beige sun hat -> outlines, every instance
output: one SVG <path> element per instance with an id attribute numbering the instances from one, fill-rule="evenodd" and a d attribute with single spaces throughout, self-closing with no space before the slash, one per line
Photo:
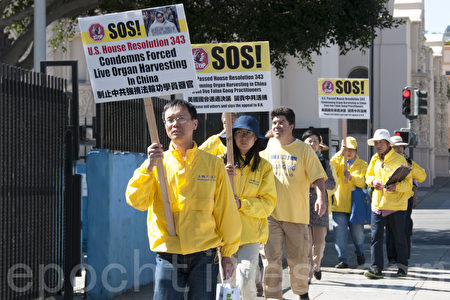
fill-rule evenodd
<path id="1" fill-rule="evenodd" d="M 369 146 L 374 146 L 374 142 L 377 141 L 383 140 L 383 139 L 387 141 L 391 144 L 392 144 L 390 134 L 388 130 L 384 129 L 377 129 L 375 132 L 373 137 L 367 141 Z"/>
<path id="2" fill-rule="evenodd" d="M 391 142 L 392 146 L 408 146 L 408 143 L 404 142 L 401 136 L 392 136 L 391 138 Z"/>

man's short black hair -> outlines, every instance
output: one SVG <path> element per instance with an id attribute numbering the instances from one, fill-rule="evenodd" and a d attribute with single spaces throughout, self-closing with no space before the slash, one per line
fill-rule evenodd
<path id="1" fill-rule="evenodd" d="M 313 127 L 309 127 L 302 135 L 301 140 L 304 141 L 311 136 L 314 135 L 318 137 L 319 142 L 322 142 L 322 139 L 320 133 Z"/>
<path id="2" fill-rule="evenodd" d="M 272 121 L 275 117 L 281 116 L 285 116 L 290 125 L 295 125 L 295 115 L 294 111 L 290 108 L 282 106 L 273 110 L 271 113 L 271 117 Z"/>
<path id="3" fill-rule="evenodd" d="M 164 106 L 162 114 L 163 120 L 165 119 L 165 112 L 170 108 L 171 108 L 175 106 L 180 106 L 184 107 L 188 110 L 192 120 L 197 119 L 197 112 L 195 107 L 190 103 L 184 100 L 180 99 L 175 99 L 170 101 Z"/>

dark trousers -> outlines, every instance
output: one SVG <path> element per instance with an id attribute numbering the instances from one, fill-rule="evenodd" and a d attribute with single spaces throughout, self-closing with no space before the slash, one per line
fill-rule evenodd
<path id="1" fill-rule="evenodd" d="M 371 231 L 372 235 L 371 242 L 371 259 L 372 265 L 377 267 L 380 271 L 383 270 L 384 264 L 383 248 L 384 236 L 384 228 L 388 223 L 392 231 L 394 242 L 394 246 L 397 253 L 397 263 L 400 268 L 407 270 L 408 263 L 407 252 L 407 242 L 405 232 L 406 211 L 398 211 L 384 217 L 381 215 L 376 214 L 372 212 Z"/>
<path id="2" fill-rule="evenodd" d="M 187 299 L 215 300 L 216 294 L 217 277 L 219 268 L 217 263 L 214 262 L 216 254 L 216 249 L 209 249 L 209 250 L 186 255 L 173 254 L 167 253 L 157 253 L 156 262 L 155 283 L 154 300 L 184 300 L 187 293 Z"/>
<path id="3" fill-rule="evenodd" d="M 411 247 L 411 240 L 413 225 L 413 221 L 411 217 L 412 213 L 412 208 L 414 199 L 412 196 L 408 201 L 408 205 L 406 213 L 405 227 L 405 231 L 407 242 L 407 258 L 410 259 Z M 386 248 L 387 256 L 389 261 L 397 261 L 397 253 L 395 249 L 393 236 L 392 232 L 392 228 L 388 224 L 386 227 Z"/>

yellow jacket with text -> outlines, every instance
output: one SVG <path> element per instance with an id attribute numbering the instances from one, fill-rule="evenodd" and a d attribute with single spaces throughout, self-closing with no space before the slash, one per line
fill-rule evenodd
<path id="1" fill-rule="evenodd" d="M 405 211 L 407 208 L 408 199 L 413 195 L 412 186 L 412 175 L 411 171 L 404 180 L 396 184 L 396 190 L 393 192 L 389 192 L 384 188 L 381 190 L 374 189 L 372 195 L 372 208 L 380 210 L 386 210 Z M 408 166 L 407 162 L 403 155 L 396 153 L 392 148 L 385 156 L 382 162 L 378 153 L 372 156 L 366 175 L 366 183 L 373 188 L 372 182 L 375 180 L 379 181 L 384 185 L 395 170 L 401 165 Z"/>
<path id="2" fill-rule="evenodd" d="M 221 246 L 221 252 L 224 257 L 229 257 L 238 250 L 241 232 L 241 220 L 234 199 L 232 188 L 223 162 L 217 157 L 198 149 L 196 145 L 191 149 L 187 151 L 185 161 L 171 143 L 169 150 L 164 152 L 163 162 L 166 173 L 169 196 L 173 213 L 176 236 L 169 236 L 165 216 L 156 167 L 150 172 L 146 167 L 146 161 L 135 171 L 127 186 L 126 195 L 127 203 L 133 207 L 143 211 L 148 210 L 148 234 L 151 250 L 157 252 L 164 252 L 185 255 Z"/>
<path id="3" fill-rule="evenodd" d="M 222 142 L 220 138 L 220 134 L 215 134 L 217 135 L 213 135 L 203 142 L 198 148 L 216 156 L 224 155 L 226 152 L 226 147 Z"/>
<path id="4" fill-rule="evenodd" d="M 242 228 L 240 245 L 252 243 L 266 243 L 268 236 L 268 226 L 267 219 L 275 208 L 276 200 L 276 191 L 275 182 L 272 165 L 262 157 L 259 164 L 254 172 L 250 171 L 253 160 L 249 164 L 243 168 L 236 168 L 237 174 L 234 178 L 235 193 L 241 201 L 241 206 L 239 210 L 242 224 Z"/>
<path id="5" fill-rule="evenodd" d="M 344 167 L 344 157 L 341 150 L 332 157 L 331 162 L 335 167 L 338 179 L 337 182 L 337 188 L 334 194 L 335 200 L 332 204 L 332 211 L 339 212 L 350 213 L 352 205 L 352 191 L 356 188 L 365 188 L 365 176 L 368 166 L 366 162 L 362 160 L 356 154 L 356 158 L 352 165 L 348 169 L 351 175 L 351 179 L 345 184 Z"/>

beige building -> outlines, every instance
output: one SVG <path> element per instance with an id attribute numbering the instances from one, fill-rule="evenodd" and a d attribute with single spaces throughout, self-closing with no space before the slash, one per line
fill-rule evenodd
<path id="1" fill-rule="evenodd" d="M 393 16 L 402 19 L 406 22 L 397 28 L 379 32 L 374 44 L 373 57 L 373 129 L 385 128 L 392 132 L 401 128 L 413 128 L 418 136 L 418 144 L 414 151 L 414 160 L 426 169 L 428 177 L 423 186 L 430 186 L 436 176 L 449 176 L 448 114 L 447 81 L 443 69 L 443 35 L 424 35 L 424 9 L 423 0 L 396 0 L 389 3 Z M 333 139 L 340 140 L 342 136 L 340 120 L 318 118 L 317 78 L 347 78 L 368 77 L 370 52 L 353 51 L 344 56 L 339 56 L 337 47 L 332 47 L 325 50 L 321 56 L 315 58 L 315 64 L 311 74 L 297 66 L 292 58 L 283 79 L 273 78 L 275 106 L 282 105 L 292 107 L 297 114 L 296 127 L 330 127 Z M 412 86 L 428 91 L 428 113 L 411 122 L 401 114 L 401 93 L 404 86 Z M 347 120 L 348 134 L 356 137 L 359 145 L 358 153 L 361 158 L 369 160 L 369 150 L 366 142 L 368 133 L 365 121 Z"/>
<path id="2" fill-rule="evenodd" d="M 436 176 L 449 176 L 449 144 L 450 124 L 448 120 L 449 110 L 447 94 L 447 79 L 444 75 L 446 67 L 450 68 L 448 57 L 444 50 L 442 35 L 424 35 L 424 9 L 423 0 L 391 0 L 388 5 L 395 18 L 403 18 L 405 23 L 397 28 L 379 32 L 373 46 L 373 129 L 386 128 L 392 133 L 396 129 L 413 127 L 418 135 L 418 145 L 414 150 L 414 160 L 426 169 L 428 176 L 424 186 L 430 186 Z M 340 119 L 320 119 L 318 112 L 317 78 L 367 78 L 370 73 L 369 66 L 370 51 L 353 51 L 344 56 L 340 56 L 338 47 L 333 46 L 324 50 L 322 55 L 314 57 L 315 63 L 311 73 L 301 68 L 293 58 L 289 59 L 289 64 L 285 71 L 285 77 L 281 79 L 275 76 L 273 71 L 272 83 L 274 107 L 282 105 L 293 108 L 296 113 L 296 127 L 301 128 L 310 126 L 330 128 L 334 144 L 342 139 L 342 129 Z M 90 123 L 95 113 L 95 109 L 79 33 L 66 45 L 67 53 L 53 53 L 49 51 L 47 55 L 48 59 L 79 59 L 80 94 L 80 121 Z M 411 124 L 401 113 L 401 93 L 404 86 L 412 86 L 428 91 L 428 115 L 422 115 Z M 368 135 L 368 122 L 364 120 L 347 120 L 348 135 L 356 136 L 359 146 L 358 155 L 366 161 L 370 159 L 370 150 L 366 142 Z M 71 78 L 63 71 L 59 70 L 57 75 Z M 47 30 L 49 36 L 52 32 Z"/>

